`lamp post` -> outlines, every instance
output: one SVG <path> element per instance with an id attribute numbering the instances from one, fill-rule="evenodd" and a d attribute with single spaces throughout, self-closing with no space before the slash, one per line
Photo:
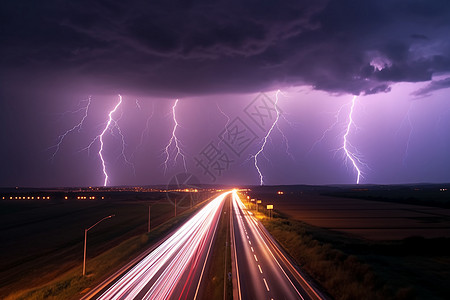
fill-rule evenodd
<path id="1" fill-rule="evenodd" d="M 148 209 L 148 233 L 150 233 L 151 227 L 151 222 L 150 224 L 151 220 L 151 207 L 149 204 Z"/>
<path id="2" fill-rule="evenodd" d="M 83 276 L 85 276 L 86 272 L 86 255 L 87 237 L 87 232 L 91 229 L 97 225 L 101 222 L 107 219 L 114 217 L 116 215 L 110 215 L 106 217 L 105 217 L 97 222 L 89 228 L 85 229 L 84 246 L 84 250 L 83 267 Z"/>

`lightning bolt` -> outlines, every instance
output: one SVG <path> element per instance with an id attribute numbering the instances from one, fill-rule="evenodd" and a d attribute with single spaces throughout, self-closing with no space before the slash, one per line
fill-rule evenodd
<path id="1" fill-rule="evenodd" d="M 282 137 L 283 143 L 285 146 L 285 151 L 288 156 L 293 160 L 296 160 L 290 151 L 289 141 L 288 140 L 282 129 L 280 127 L 278 122 L 277 121 L 276 126 L 278 131 L 281 135 Z M 291 126 L 292 126 L 290 122 L 286 119 L 286 117 L 282 115 L 279 115 Z"/>
<path id="2" fill-rule="evenodd" d="M 139 110 L 142 110 L 140 104 L 138 100 L 136 98 L 135 102 L 136 106 Z"/>
<path id="3" fill-rule="evenodd" d="M 217 102 L 216 101 L 216 105 L 219 111 L 227 120 L 225 127 L 226 129 L 228 125 L 229 124 L 231 119 L 230 118 L 227 114 L 225 114 L 223 110 L 222 110 Z"/>
<path id="4" fill-rule="evenodd" d="M 63 113 L 65 114 L 64 115 L 68 113 L 77 113 L 84 110 L 84 114 L 80 122 L 70 129 L 66 131 L 62 134 L 58 136 L 56 144 L 48 149 L 55 149 L 50 160 L 53 161 L 60 148 L 61 145 L 66 137 L 72 132 L 76 130 L 80 131 L 86 118 L 88 117 L 88 113 L 91 102 L 91 98 L 90 96 L 87 100 L 87 105 L 76 110 L 77 111 Z"/>
<path id="5" fill-rule="evenodd" d="M 411 139 L 413 131 L 413 127 L 410 114 L 411 110 L 412 104 L 409 104 L 408 109 L 401 123 L 399 128 L 396 133 L 397 137 L 400 133 L 401 128 L 406 124 L 406 125 L 409 129 L 403 158 L 402 163 L 405 167 L 406 166 L 406 162 L 408 155 L 410 144 Z"/>
<path id="6" fill-rule="evenodd" d="M 109 176 L 107 172 L 105 160 L 103 155 L 104 145 L 104 141 L 103 139 L 107 131 L 110 130 L 111 134 L 113 134 L 113 130 L 116 129 L 121 139 L 122 143 L 121 155 L 124 158 L 125 162 L 133 166 L 133 171 L 134 169 L 133 164 L 129 162 L 126 158 L 125 153 L 125 139 L 123 134 L 119 127 L 117 121 L 121 119 L 115 120 L 113 118 L 113 114 L 117 111 L 119 107 L 122 103 L 122 96 L 118 94 L 119 100 L 115 106 L 108 114 L 108 120 L 104 128 L 99 135 L 98 135 L 92 140 L 88 146 L 79 151 L 89 150 L 98 139 L 100 142 L 100 147 L 98 153 L 101 161 L 103 174 L 104 174 L 104 186 L 107 186 L 109 178 Z"/>
<path id="7" fill-rule="evenodd" d="M 348 138 L 351 128 L 356 126 L 355 125 L 353 119 L 354 108 L 356 103 L 357 96 L 354 96 L 352 100 L 351 105 L 350 112 L 349 112 L 347 125 L 345 133 L 343 136 L 343 146 L 340 148 L 344 150 L 346 156 L 351 162 L 354 168 L 357 172 L 357 175 L 356 184 L 359 184 L 361 176 L 362 176 L 360 168 L 358 167 L 358 163 L 362 163 L 360 159 L 358 158 L 357 154 L 350 150 L 350 148 L 351 148 L 355 149 L 348 140 Z"/>
<path id="8" fill-rule="evenodd" d="M 166 158 L 164 162 L 164 174 L 166 174 L 167 169 L 167 165 L 170 158 L 170 148 L 172 144 L 174 144 L 176 152 L 176 154 L 174 158 L 174 165 L 180 155 L 182 159 L 185 172 L 187 173 L 187 168 L 185 158 L 185 156 L 182 151 L 180 145 L 181 143 L 176 135 L 176 131 L 179 126 L 179 124 L 176 118 L 176 107 L 178 103 L 179 99 L 176 99 L 176 100 L 172 108 L 172 117 L 174 122 L 174 126 L 173 128 L 171 137 L 167 145 L 164 150 L 164 152 L 166 156 Z"/>
<path id="9" fill-rule="evenodd" d="M 100 148 L 98 152 L 102 165 L 103 173 L 105 177 L 104 182 L 104 186 L 106 186 L 108 182 L 109 177 L 106 169 L 106 165 L 105 160 L 103 155 L 104 145 L 104 139 L 105 133 L 109 130 L 110 134 L 120 139 L 122 144 L 120 157 L 123 157 L 124 161 L 132 167 L 134 175 L 135 173 L 135 168 L 133 164 L 128 160 L 125 153 L 126 147 L 126 143 L 124 134 L 119 126 L 118 121 L 122 118 L 123 112 L 119 118 L 115 119 L 113 118 L 113 114 L 117 111 L 119 107 L 122 103 L 122 96 L 118 95 L 119 99 L 118 103 L 115 105 L 114 109 L 109 112 L 108 116 L 108 120 L 105 126 L 99 135 L 96 136 L 88 145 L 88 146 L 80 150 L 81 151 L 87 150 L 88 154 L 91 148 L 98 139 L 100 142 Z M 79 106 L 83 101 L 87 101 L 87 104 L 83 107 L 80 108 L 75 111 L 69 111 L 64 113 L 63 115 L 70 113 L 77 113 L 83 111 L 85 112 L 80 122 L 59 136 L 56 144 L 48 149 L 56 148 L 54 152 L 53 152 L 51 160 L 53 160 L 65 138 L 71 133 L 76 130 L 80 131 L 85 121 L 88 116 L 89 108 L 91 104 L 91 96 L 86 100 L 80 101 Z"/>
<path id="10" fill-rule="evenodd" d="M 117 131 L 120 137 L 122 146 L 121 153 L 119 157 L 121 156 L 124 160 L 126 164 L 127 164 L 132 168 L 134 176 L 136 176 L 136 172 L 134 164 L 128 160 L 125 154 L 125 150 L 126 144 L 125 138 L 117 122 L 118 120 L 117 121 L 113 120 L 112 122 L 114 127 Z"/>
<path id="11" fill-rule="evenodd" d="M 104 161 L 103 152 L 104 144 L 103 139 L 104 135 L 110 126 L 113 121 L 113 117 L 112 116 L 115 111 L 116 113 L 116 111 L 121 104 L 122 102 L 122 97 L 123 96 L 119 95 L 119 101 L 116 105 L 113 110 L 110 111 L 108 115 L 109 117 L 108 121 L 105 127 L 99 136 L 98 135 L 100 142 L 100 148 L 98 153 L 102 163 L 102 168 L 104 176 L 104 186 L 107 186 L 108 181 L 109 177 L 106 168 L 105 159 Z M 116 124 L 115 120 L 114 123 Z"/>
<path id="12" fill-rule="evenodd" d="M 132 157 L 134 157 L 135 153 L 143 146 L 144 140 L 145 137 L 148 136 L 149 128 L 150 130 L 150 122 L 153 117 L 154 113 L 154 102 L 152 105 L 152 109 L 151 114 L 147 117 L 144 130 L 141 132 L 140 141 L 135 150 L 131 156 Z"/>
<path id="13" fill-rule="evenodd" d="M 339 109 L 334 116 L 335 120 L 334 123 L 329 126 L 323 133 L 319 139 L 315 141 L 311 148 L 308 152 L 307 154 L 310 154 L 318 144 L 322 142 L 328 134 L 330 132 L 338 125 L 339 121 L 339 116 L 340 116 L 343 109 L 346 105 L 342 105 Z"/>
<path id="14" fill-rule="evenodd" d="M 259 175 L 260 181 L 260 182 L 261 187 L 264 183 L 264 178 L 262 173 L 258 165 L 258 156 L 263 153 L 266 144 L 269 137 L 275 126 L 276 126 L 280 116 L 280 113 L 277 106 L 279 100 L 278 95 L 281 91 L 279 89 L 276 93 L 275 109 L 277 113 L 277 115 L 271 127 L 265 136 L 263 140 L 263 142 L 259 150 L 255 155 L 254 155 L 250 157 L 254 159 L 254 165 Z"/>
<path id="15" fill-rule="evenodd" d="M 413 127 L 410 115 L 408 110 L 407 118 L 407 122 L 409 126 L 410 129 L 408 135 L 407 141 L 406 144 L 405 153 L 402 163 L 403 161 L 403 165 L 406 165 L 406 161 L 408 156 L 411 139 L 413 131 Z"/>
<path id="16" fill-rule="evenodd" d="M 226 114 L 225 113 L 220 107 L 218 103 L 216 102 L 217 109 L 219 110 L 219 111 L 226 119 L 227 120 L 225 126 L 224 125 L 225 133 L 229 134 L 228 133 L 228 126 L 231 120 L 229 116 Z M 220 144 L 224 141 L 222 140 L 223 139 L 219 140 L 218 146 L 220 146 Z"/>

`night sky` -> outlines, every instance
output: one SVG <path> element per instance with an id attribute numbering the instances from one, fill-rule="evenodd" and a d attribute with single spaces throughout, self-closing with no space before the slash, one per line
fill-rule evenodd
<path id="1" fill-rule="evenodd" d="M 260 184 L 254 156 L 259 152 L 257 160 L 265 184 L 355 184 L 358 172 L 343 147 L 346 138 L 346 148 L 362 173 L 360 184 L 436 183 L 450 181 L 450 2 L 446 0 L 406 0 L 192 1 L 17 1 L 3 1 L 0 5 L 0 187 L 101 186 L 105 182 L 99 155 L 100 139 L 96 138 L 105 129 L 103 152 L 109 185 L 147 185 L 168 183 L 175 174 L 185 172 L 182 157 L 186 158 L 186 169 L 203 183 Z M 176 99 L 177 138 L 168 149 L 169 158 L 164 151 L 174 129 L 172 109 Z M 106 128 L 110 112 L 118 103 L 120 94 L 124 100 L 112 115 L 111 127 Z M 176 157 L 176 141 L 182 153 Z"/>

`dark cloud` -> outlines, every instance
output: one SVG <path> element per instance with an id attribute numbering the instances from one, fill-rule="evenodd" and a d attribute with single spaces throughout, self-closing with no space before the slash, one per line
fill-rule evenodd
<path id="1" fill-rule="evenodd" d="M 449 88 L 450 88 L 450 77 L 440 80 L 437 80 L 433 81 L 423 88 L 420 89 L 414 92 L 413 95 L 418 96 L 426 96 L 430 94 L 431 92 L 442 89 Z"/>
<path id="2" fill-rule="evenodd" d="M 39 85 L 43 85 L 56 75 L 64 83 L 74 85 L 89 81 L 91 90 L 96 85 L 103 90 L 109 89 L 147 93 L 195 93 L 257 91 L 285 85 L 311 85 L 317 89 L 341 93 L 368 94 L 389 91 L 389 85 L 396 82 L 429 81 L 436 72 L 450 72 L 450 43 L 447 38 L 450 27 L 450 4 L 447 0 L 375 1 L 344 0 L 262 1 L 114 1 L 56 1 L 34 2 L 19 0 L 3 1 L 0 8 L 1 64 L 3 78 L 10 72 L 29 74 L 24 77 L 39 74 Z"/>
<path id="3" fill-rule="evenodd" d="M 365 91 L 365 95 L 376 94 L 382 92 L 386 93 L 391 91 L 391 87 L 386 84 L 381 84 Z"/>

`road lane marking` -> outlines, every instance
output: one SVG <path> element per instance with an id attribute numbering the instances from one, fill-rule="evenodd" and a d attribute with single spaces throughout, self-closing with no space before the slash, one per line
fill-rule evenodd
<path id="1" fill-rule="evenodd" d="M 254 256 L 255 259 L 258 263 L 258 260 L 255 254 Z"/>
<path id="2" fill-rule="evenodd" d="M 263 278 L 263 280 L 265 284 L 267 291 L 271 291 L 270 290 L 267 283 L 265 278 Z"/>
<path id="3" fill-rule="evenodd" d="M 261 268 L 259 264 L 258 263 L 258 267 L 261 274 L 263 273 Z"/>
<path id="4" fill-rule="evenodd" d="M 251 249 L 253 253 L 254 251 L 253 247 L 252 246 Z"/>
<path id="5" fill-rule="evenodd" d="M 254 223 L 250 223 L 254 228 L 256 230 L 254 230 L 260 238 L 260 239 L 264 244 L 276 263 L 279 267 L 285 276 L 291 284 L 294 289 L 297 293 L 301 299 L 305 299 L 304 298 L 295 286 L 278 261 L 273 253 L 270 249 L 266 242 L 259 231 L 261 230 L 261 232 L 265 234 L 259 227 L 257 222 L 255 221 L 252 222 Z M 315 291 L 311 288 L 312 291 L 317 295 Z"/>

